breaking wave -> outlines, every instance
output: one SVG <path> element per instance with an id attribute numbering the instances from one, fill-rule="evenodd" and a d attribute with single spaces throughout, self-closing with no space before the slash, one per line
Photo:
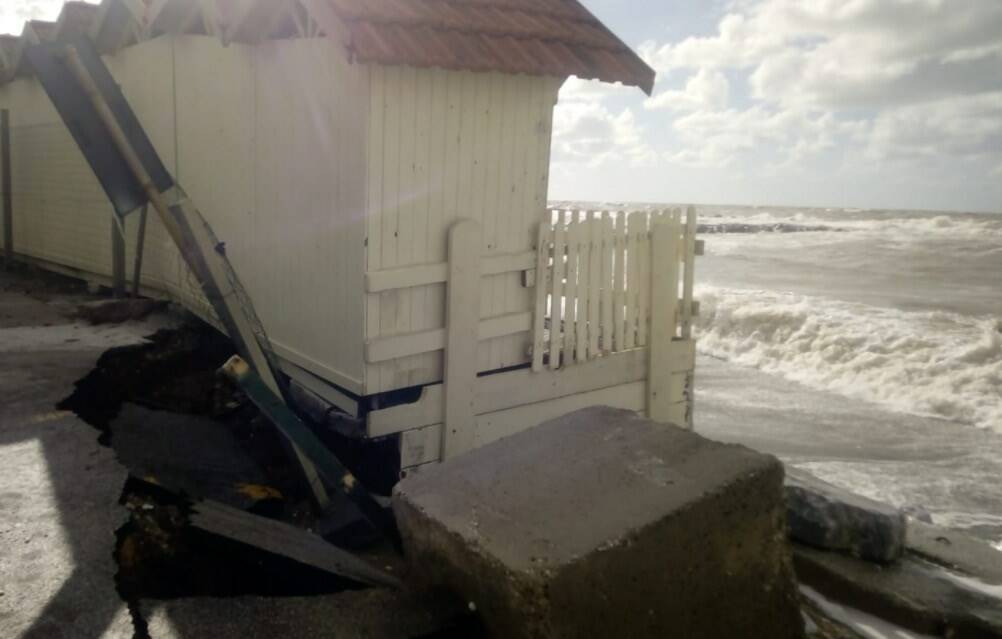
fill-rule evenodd
<path id="1" fill-rule="evenodd" d="M 842 212 L 799 211 L 794 213 L 760 212 L 749 215 L 744 209 L 733 213 L 726 211 L 716 212 L 701 212 L 700 223 L 725 229 L 735 227 L 734 231 L 722 232 L 742 232 L 741 227 L 746 226 L 767 231 L 772 230 L 781 232 L 800 231 L 843 231 L 871 232 L 893 236 L 899 235 L 910 236 L 961 239 L 1002 238 L 1002 217 L 988 214 L 888 214 L 878 215 L 871 212 L 846 215 Z"/>
<path id="2" fill-rule="evenodd" d="M 946 312 L 910 312 L 794 294 L 702 286 L 697 294 L 701 302 L 698 349 L 701 353 L 772 373 L 806 385 L 882 405 L 903 412 L 952 420 L 1002 432 L 1002 320 L 984 317 L 978 318 Z"/>

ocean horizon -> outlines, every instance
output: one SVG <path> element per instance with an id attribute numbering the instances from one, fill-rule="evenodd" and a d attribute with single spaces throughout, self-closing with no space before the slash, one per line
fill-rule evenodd
<path id="1" fill-rule="evenodd" d="M 939 524 L 963 528 L 1002 546 L 1002 491 L 997 482 L 1002 465 L 1002 214 L 789 207 L 696 205 L 706 255 L 697 260 L 695 296 L 702 306 L 697 320 L 696 429 L 708 436 L 747 443 L 844 487 L 932 517 Z M 559 202 L 556 207 L 625 211 L 678 206 L 666 204 Z"/>

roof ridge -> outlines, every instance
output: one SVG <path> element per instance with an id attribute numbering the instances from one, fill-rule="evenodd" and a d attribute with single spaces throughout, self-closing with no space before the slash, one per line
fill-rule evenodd
<path id="1" fill-rule="evenodd" d="M 586 46 L 612 52 L 633 52 L 630 48 L 621 42 L 607 43 L 598 43 L 590 39 L 571 36 L 561 36 L 527 33 L 521 33 L 502 29 L 484 30 L 467 30 L 454 26 L 437 24 L 430 22 L 417 22 L 402 20 L 352 20 L 351 22 L 361 22 L 382 27 L 395 27 L 404 28 L 417 26 L 432 31 L 445 33 L 449 32 L 471 36 L 477 36 L 510 38 L 522 41 L 556 42 L 567 45 Z"/>

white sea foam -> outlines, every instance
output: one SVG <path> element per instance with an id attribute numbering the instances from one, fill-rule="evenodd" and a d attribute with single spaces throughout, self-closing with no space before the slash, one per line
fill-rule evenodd
<path id="1" fill-rule="evenodd" d="M 870 232 L 893 236 L 949 238 L 960 239 L 983 239 L 987 237 L 1002 238 L 1002 216 L 981 216 L 946 214 L 934 216 L 928 215 L 877 216 L 851 215 L 845 216 L 837 212 L 821 214 L 818 210 L 803 211 L 794 213 L 765 211 L 747 215 L 747 209 L 740 209 L 732 212 L 727 210 L 716 212 L 700 210 L 700 221 L 712 224 L 751 224 L 767 226 L 785 223 L 809 226 L 825 226 L 834 230 Z"/>
<path id="2" fill-rule="evenodd" d="M 728 289 L 703 284 L 696 293 L 702 304 L 698 347 L 701 353 L 749 366 L 817 388 L 884 405 L 898 411 L 944 418 L 1002 432 L 1002 334 L 997 318 L 975 318 L 941 311 L 911 312 L 773 291 Z"/>

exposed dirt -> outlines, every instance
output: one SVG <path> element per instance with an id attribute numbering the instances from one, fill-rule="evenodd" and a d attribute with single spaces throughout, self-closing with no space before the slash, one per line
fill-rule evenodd
<path id="1" fill-rule="evenodd" d="M 243 481 L 234 481 L 235 506 L 303 527 L 321 531 L 325 522 L 314 509 L 297 470 L 286 453 L 284 441 L 241 392 L 215 371 L 234 351 L 228 341 L 210 328 L 195 324 L 179 330 L 163 330 L 150 337 L 151 344 L 113 349 L 103 354 L 93 371 L 77 383 L 75 392 L 57 407 L 74 412 L 101 431 L 100 443 L 116 448 L 114 432 L 129 425 L 116 422 L 128 402 L 151 410 L 143 428 L 176 427 L 178 413 L 203 421 L 208 418 L 224 426 L 240 448 L 236 453 L 250 458 L 258 470 Z M 145 623 L 136 613 L 140 599 L 169 599 L 196 596 L 224 597 L 245 595 L 300 596 L 335 592 L 354 587 L 350 582 L 314 568 L 188 527 L 188 499 L 206 496 L 175 490 L 180 483 L 175 472 L 187 472 L 203 452 L 197 431 L 190 442 L 148 452 L 149 457 L 163 460 L 157 475 L 149 475 L 140 468 L 128 468 L 133 475 L 123 488 L 121 502 L 130 512 L 130 521 L 117 532 L 117 583 L 121 598 L 130 604 L 139 637 Z M 373 540 L 365 524 L 344 527 L 341 521 L 340 541 L 369 542 Z M 134 462 L 134 450 L 124 457 L 121 451 L 118 458 L 127 465 Z M 210 474 L 221 469 L 209 459 L 203 472 Z M 178 458 L 177 470 L 169 464 L 172 454 Z"/>

